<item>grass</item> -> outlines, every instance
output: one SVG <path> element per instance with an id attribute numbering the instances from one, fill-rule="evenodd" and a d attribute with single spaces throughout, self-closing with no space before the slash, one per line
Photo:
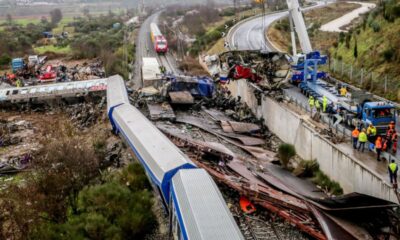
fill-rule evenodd
<path id="1" fill-rule="evenodd" d="M 64 47 L 57 47 L 53 45 L 46 45 L 48 46 L 35 47 L 34 50 L 36 54 L 43 54 L 47 52 L 52 52 L 60 54 L 67 54 L 71 52 L 71 50 L 70 46 Z"/>
<path id="2" fill-rule="evenodd" d="M 40 22 L 40 18 L 21 18 L 17 19 L 13 19 L 13 23 L 16 24 L 24 26 L 28 25 L 30 23 L 36 24 Z M 4 24 L 8 22 L 4 19 L 3 19 L 1 20 L 0 21 L 0 25 L 3 24 Z"/>
<path id="3" fill-rule="evenodd" d="M 364 31 L 361 27 L 359 34 L 355 33 L 350 40 L 349 48 L 346 47 L 344 42 L 339 44 L 337 48 L 332 47 L 330 50 L 332 57 L 338 59 L 342 59 L 347 64 L 351 64 L 358 69 L 363 68 L 369 72 L 374 72 L 374 86 L 371 90 L 369 86 L 362 86 L 360 87 L 367 88 L 374 93 L 390 99 L 396 101 L 400 100 L 399 82 L 400 78 L 400 71 L 398 58 L 400 57 L 400 51 L 397 47 L 400 43 L 400 37 L 398 33 L 400 32 L 400 17 L 393 23 L 388 22 L 379 16 L 373 21 L 380 25 L 381 29 L 379 32 L 374 32 L 372 28 L 367 25 Z M 384 52 L 392 48 L 395 56 L 393 60 L 385 60 Z M 388 76 L 389 83 L 388 92 L 385 93 L 382 82 L 385 76 Z M 354 56 L 354 49 L 356 38 L 357 40 L 358 55 L 357 60 Z M 357 82 L 348 81 L 354 84 L 357 84 Z"/>
<path id="4" fill-rule="evenodd" d="M 207 54 L 210 55 L 218 54 L 224 52 L 226 50 L 224 46 L 224 39 L 220 38 L 222 39 L 220 39 L 208 50 Z"/>
<path id="5" fill-rule="evenodd" d="M 319 26 L 327 23 L 357 8 L 361 5 L 352 3 L 341 3 L 343 2 L 329 5 L 327 7 L 321 8 L 314 10 L 309 11 L 304 14 L 305 18 L 306 26 Z M 278 24 L 279 21 L 274 23 L 268 31 L 268 36 L 271 40 L 280 50 L 287 51 L 289 50 L 291 44 L 291 40 L 289 31 L 279 30 L 275 28 Z M 316 30 L 316 34 L 312 34 L 309 28 L 308 32 L 314 49 L 325 50 L 327 51 L 331 46 L 337 35 L 336 33 L 329 33 L 323 32 Z M 297 46 L 297 49 L 300 50 L 300 46 Z M 282 20 L 287 22 L 286 19 Z"/>

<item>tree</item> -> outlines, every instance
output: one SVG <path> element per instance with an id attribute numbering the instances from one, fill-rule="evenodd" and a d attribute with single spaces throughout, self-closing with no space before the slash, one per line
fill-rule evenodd
<path id="1" fill-rule="evenodd" d="M 82 11 L 84 16 L 90 18 L 90 11 L 88 7 L 84 7 Z"/>
<path id="2" fill-rule="evenodd" d="M 75 214 L 71 214 L 68 219 L 64 224 L 43 224 L 36 233 L 33 239 L 55 239 L 53 236 L 59 236 L 56 239 L 145 239 L 146 235 L 152 232 L 157 223 L 154 213 L 152 211 L 153 200 L 148 181 L 140 164 L 136 163 L 130 165 L 120 173 L 111 174 L 104 184 L 87 187 L 79 193 L 77 202 L 78 210 Z"/>
<path id="3" fill-rule="evenodd" d="M 50 12 L 51 23 L 54 25 L 58 24 L 62 19 L 62 14 L 61 10 L 57 8 L 58 9 L 54 9 L 51 11 Z"/>
<path id="4" fill-rule="evenodd" d="M 13 20 L 12 15 L 8 13 L 6 16 L 7 23 L 8 25 L 12 25 Z"/>
<path id="5" fill-rule="evenodd" d="M 43 25 L 47 25 L 48 23 L 48 21 L 46 17 L 44 16 L 42 16 L 41 19 L 42 20 L 40 20 Z"/>
<path id="6" fill-rule="evenodd" d="M 345 45 L 348 50 L 350 47 L 351 34 L 347 33 L 349 34 L 346 34 L 345 41 Z"/>
<path id="7" fill-rule="evenodd" d="M 355 39 L 354 54 L 353 52 L 354 56 L 354 58 L 357 59 L 358 57 L 358 49 L 357 42 L 357 38 L 355 38 Z"/>
<path id="8" fill-rule="evenodd" d="M 286 169 L 289 163 L 290 159 L 296 155 L 296 151 L 294 146 L 292 144 L 288 144 L 284 143 L 285 144 L 281 144 L 278 149 L 278 155 L 282 164 Z"/>

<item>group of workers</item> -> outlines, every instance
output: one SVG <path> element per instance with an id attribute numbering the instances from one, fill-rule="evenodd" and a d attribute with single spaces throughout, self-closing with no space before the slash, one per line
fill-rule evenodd
<path id="1" fill-rule="evenodd" d="M 322 112 L 327 112 L 328 102 L 327 96 L 326 98 L 325 95 L 322 99 L 322 104 L 319 99 L 315 98 L 311 95 L 310 94 L 309 100 L 309 104 L 311 112 L 313 112 L 314 108 L 315 108 L 317 112 L 321 112 L 321 105 L 322 107 Z"/>
<path id="2" fill-rule="evenodd" d="M 395 124 L 392 120 L 389 125 L 386 132 L 383 136 L 378 136 L 376 127 L 371 124 L 369 126 L 367 129 L 363 128 L 360 132 L 357 126 L 352 132 L 353 148 L 359 151 L 363 152 L 365 148 L 366 143 L 369 142 L 369 146 L 368 147 L 369 151 L 373 151 L 375 148 L 377 155 L 377 161 L 381 161 L 381 153 L 385 151 L 390 151 L 395 154 L 397 151 L 397 144 L 398 136 L 395 128 Z M 388 170 L 391 184 L 397 188 L 397 177 L 398 167 L 395 161 L 396 160 L 392 160 L 388 166 Z"/>
<path id="3" fill-rule="evenodd" d="M 375 149 L 377 152 L 377 160 L 380 161 L 380 155 L 382 151 L 390 151 L 395 154 L 397 151 L 397 147 L 398 135 L 395 128 L 395 123 L 392 121 L 389 125 L 385 135 L 381 136 L 378 136 L 376 127 L 371 123 L 367 129 L 363 128 L 360 132 L 358 127 L 355 127 L 352 133 L 353 143 L 353 148 L 363 152 L 365 148 L 366 143 L 369 142 L 368 149 L 371 151 Z"/>
<path id="4" fill-rule="evenodd" d="M 16 87 L 23 87 L 23 81 L 16 76 L 16 74 L 10 73 L 12 74 L 8 74 L 7 72 L 5 73 L 4 74 L 4 75 L 0 77 L 2 83 L 3 82 L 11 84 L 15 84 Z"/>

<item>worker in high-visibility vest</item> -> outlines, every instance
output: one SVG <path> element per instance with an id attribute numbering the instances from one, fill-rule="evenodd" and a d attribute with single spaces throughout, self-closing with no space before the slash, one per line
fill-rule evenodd
<path id="1" fill-rule="evenodd" d="M 390 183 L 393 184 L 393 187 L 397 188 L 397 177 L 398 169 L 398 165 L 396 164 L 394 159 L 392 159 L 390 165 L 389 163 L 388 170 L 390 179 Z"/>
<path id="2" fill-rule="evenodd" d="M 361 148 L 363 153 L 365 146 L 365 145 L 368 140 L 368 139 L 365 128 L 360 132 L 358 139 L 359 144 L 358 148 L 359 152 Z"/>
<path id="3" fill-rule="evenodd" d="M 355 128 L 352 132 L 353 148 L 356 149 L 357 149 L 357 146 L 359 134 L 360 133 L 357 127 L 355 127 Z"/>
<path id="4" fill-rule="evenodd" d="M 340 89 L 340 95 L 344 97 L 347 95 L 347 90 L 345 86 L 342 86 Z"/>
<path id="5" fill-rule="evenodd" d="M 16 85 L 18 88 L 22 87 L 22 83 L 20 79 L 17 79 L 16 84 Z"/>
<path id="6" fill-rule="evenodd" d="M 315 102 L 315 107 L 318 113 L 319 111 L 320 113 L 321 107 L 321 105 L 318 99 L 315 99 L 314 104 Z"/>
<path id="7" fill-rule="evenodd" d="M 322 104 L 323 108 L 323 112 L 325 113 L 327 109 L 328 103 L 327 97 L 325 96 L 323 96 L 323 100 Z"/>
<path id="8" fill-rule="evenodd" d="M 374 145 L 376 140 L 377 130 L 375 126 L 371 123 L 367 129 L 367 131 L 368 141 L 370 142 L 369 146 L 369 150 L 372 151 L 374 149 Z"/>
<path id="9" fill-rule="evenodd" d="M 311 113 L 312 112 L 314 107 L 314 102 L 315 104 L 314 98 L 311 94 L 308 101 L 309 103 Z"/>
<path id="10" fill-rule="evenodd" d="M 382 150 L 383 146 L 382 139 L 379 135 L 379 138 L 378 136 L 375 142 L 375 147 L 377 154 L 377 161 L 381 161 L 380 158 L 380 157 Z"/>

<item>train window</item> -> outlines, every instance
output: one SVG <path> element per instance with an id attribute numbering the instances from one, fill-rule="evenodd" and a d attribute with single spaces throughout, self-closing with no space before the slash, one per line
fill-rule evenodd
<path id="1" fill-rule="evenodd" d="M 18 94 L 18 90 L 13 90 L 12 93 L 12 95 Z"/>

